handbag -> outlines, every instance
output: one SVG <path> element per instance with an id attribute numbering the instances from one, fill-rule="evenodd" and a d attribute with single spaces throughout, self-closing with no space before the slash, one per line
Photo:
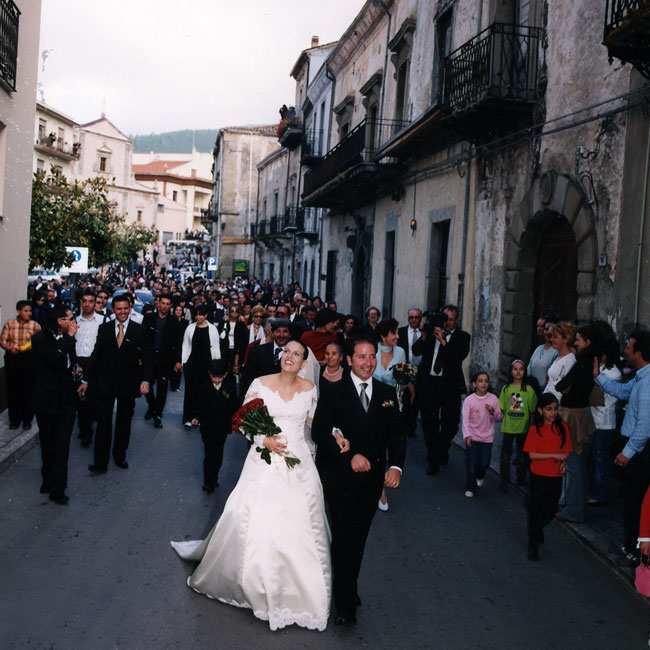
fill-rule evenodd
<path id="1" fill-rule="evenodd" d="M 650 560 L 650 556 L 641 556 L 641 561 L 635 572 L 635 587 L 637 592 L 645 596 L 650 597 L 650 567 L 648 563 Z"/>

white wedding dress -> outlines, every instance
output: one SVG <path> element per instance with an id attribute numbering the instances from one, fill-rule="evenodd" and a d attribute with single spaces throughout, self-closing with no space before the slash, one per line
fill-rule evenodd
<path id="1" fill-rule="evenodd" d="M 187 584 L 195 591 L 228 604 L 251 609 L 256 617 L 268 621 L 272 631 L 293 624 L 311 629 L 324 630 L 327 624 L 331 592 L 330 535 L 326 519 L 322 487 L 313 459 L 314 445 L 311 439 L 310 428 L 317 401 L 315 386 L 309 391 L 299 392 L 287 403 L 275 392 L 256 379 L 251 385 L 244 402 L 261 397 L 286 438 L 289 453 L 302 461 L 289 470 L 283 458 L 273 453 L 271 466 L 262 460 L 255 443 L 250 449 L 237 484 L 227 500 L 223 514 L 204 541 L 172 542 L 172 546 L 181 558 L 201 562 L 189 579 Z"/>

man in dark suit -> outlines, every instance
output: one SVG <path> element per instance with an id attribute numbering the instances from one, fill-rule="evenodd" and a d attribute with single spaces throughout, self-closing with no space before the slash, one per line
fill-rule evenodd
<path id="1" fill-rule="evenodd" d="M 149 391 L 146 395 L 148 409 L 145 415 L 145 419 L 153 418 L 154 427 L 162 428 L 162 415 L 166 401 L 170 379 L 174 371 L 178 372 L 182 370 L 181 356 L 182 340 L 183 333 L 181 329 L 180 322 L 171 315 L 171 297 L 163 294 L 159 299 L 157 311 L 146 314 L 142 324 L 149 338 L 153 351 L 153 379 Z"/>
<path id="2" fill-rule="evenodd" d="M 329 391 L 321 393 L 313 424 L 313 438 L 318 446 L 316 461 L 321 477 L 330 515 L 332 535 L 331 553 L 333 572 L 333 597 L 337 612 L 335 623 L 339 625 L 356 623 L 356 607 L 361 604 L 357 591 L 357 583 L 366 540 L 383 486 L 394 488 L 399 487 L 406 448 L 405 434 L 393 388 L 372 378 L 377 362 L 377 343 L 368 337 L 363 336 L 348 342 L 348 361 L 351 371 Z M 386 452 L 390 469 L 386 470 Z"/>
<path id="3" fill-rule="evenodd" d="M 313 305 L 306 305 L 302 311 L 303 319 L 294 323 L 293 327 L 291 331 L 293 338 L 300 341 L 302 334 L 308 331 L 312 331 L 316 329 L 316 325 L 315 320 L 318 309 Z"/>
<path id="4" fill-rule="evenodd" d="M 471 336 L 466 332 L 462 331 L 458 323 L 459 315 L 457 306 L 446 305 L 440 323 L 427 323 L 424 328 L 422 337 L 412 345 L 413 353 L 422 357 L 418 377 L 422 421 L 425 440 L 427 447 L 427 463 L 426 474 L 433 475 L 439 472 L 440 465 L 447 465 L 449 447 L 458 430 L 461 406 L 461 395 L 467 391 L 462 365 L 463 361 L 469 354 Z"/>
<path id="5" fill-rule="evenodd" d="M 421 336 L 421 328 L 422 312 L 419 308 L 413 307 L 408 312 L 408 325 L 398 328 L 398 345 L 404 349 L 407 362 L 418 369 L 422 358 L 412 352 L 412 346 Z M 406 422 L 409 435 L 414 436 L 417 425 L 417 415 L 420 409 L 418 388 L 416 379 L 415 385 L 416 391 L 415 398 L 413 402 L 409 399 L 404 399 L 403 406 L 404 417 Z"/>
<path id="6" fill-rule="evenodd" d="M 272 342 L 256 345 L 250 352 L 245 372 L 244 384 L 242 385 L 240 395 L 243 399 L 248 388 L 254 379 L 266 375 L 276 373 L 280 371 L 280 358 L 283 351 L 290 338 L 289 321 L 282 319 L 272 319 L 271 324 L 271 334 Z"/>
<path id="7" fill-rule="evenodd" d="M 34 387 L 32 397 L 39 429 L 39 437 L 42 459 L 42 477 L 41 494 L 49 493 L 49 499 L 64 506 L 69 500 L 66 494 L 69 448 L 76 410 L 76 398 L 73 374 L 76 365 L 75 342 L 73 336 L 76 331 L 76 325 L 71 310 L 59 304 L 49 311 L 45 329 L 35 333 L 31 340 L 36 369 Z"/>
<path id="8" fill-rule="evenodd" d="M 136 398 L 141 394 L 147 395 L 152 378 L 152 349 L 144 327 L 131 319 L 131 304 L 127 294 L 121 294 L 113 298 L 112 307 L 116 319 L 100 326 L 95 347 L 88 364 L 88 378 L 97 398 L 97 414 L 98 422 L 95 436 L 94 463 L 88 467 L 92 474 L 106 473 L 111 449 L 113 407 L 117 399 L 117 409 L 112 453 L 116 467 L 127 469 L 126 452 L 130 438 L 131 424 Z"/>

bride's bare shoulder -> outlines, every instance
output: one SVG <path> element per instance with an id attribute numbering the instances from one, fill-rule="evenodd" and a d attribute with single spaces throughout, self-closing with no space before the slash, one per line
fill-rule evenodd
<path id="1" fill-rule="evenodd" d="M 300 377 L 298 377 L 298 392 L 309 392 L 314 388 L 314 384 L 308 380 Z"/>

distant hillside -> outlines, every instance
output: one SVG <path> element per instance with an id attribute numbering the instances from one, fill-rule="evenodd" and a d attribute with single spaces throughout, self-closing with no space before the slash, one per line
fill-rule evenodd
<path id="1" fill-rule="evenodd" d="M 215 143 L 218 129 L 206 129 L 202 130 L 183 130 L 161 133 L 157 134 L 153 133 L 145 135 L 128 135 L 133 142 L 135 152 L 147 153 L 152 151 L 156 152 L 173 153 L 191 153 L 193 140 L 195 148 L 199 152 L 211 152 Z"/>

